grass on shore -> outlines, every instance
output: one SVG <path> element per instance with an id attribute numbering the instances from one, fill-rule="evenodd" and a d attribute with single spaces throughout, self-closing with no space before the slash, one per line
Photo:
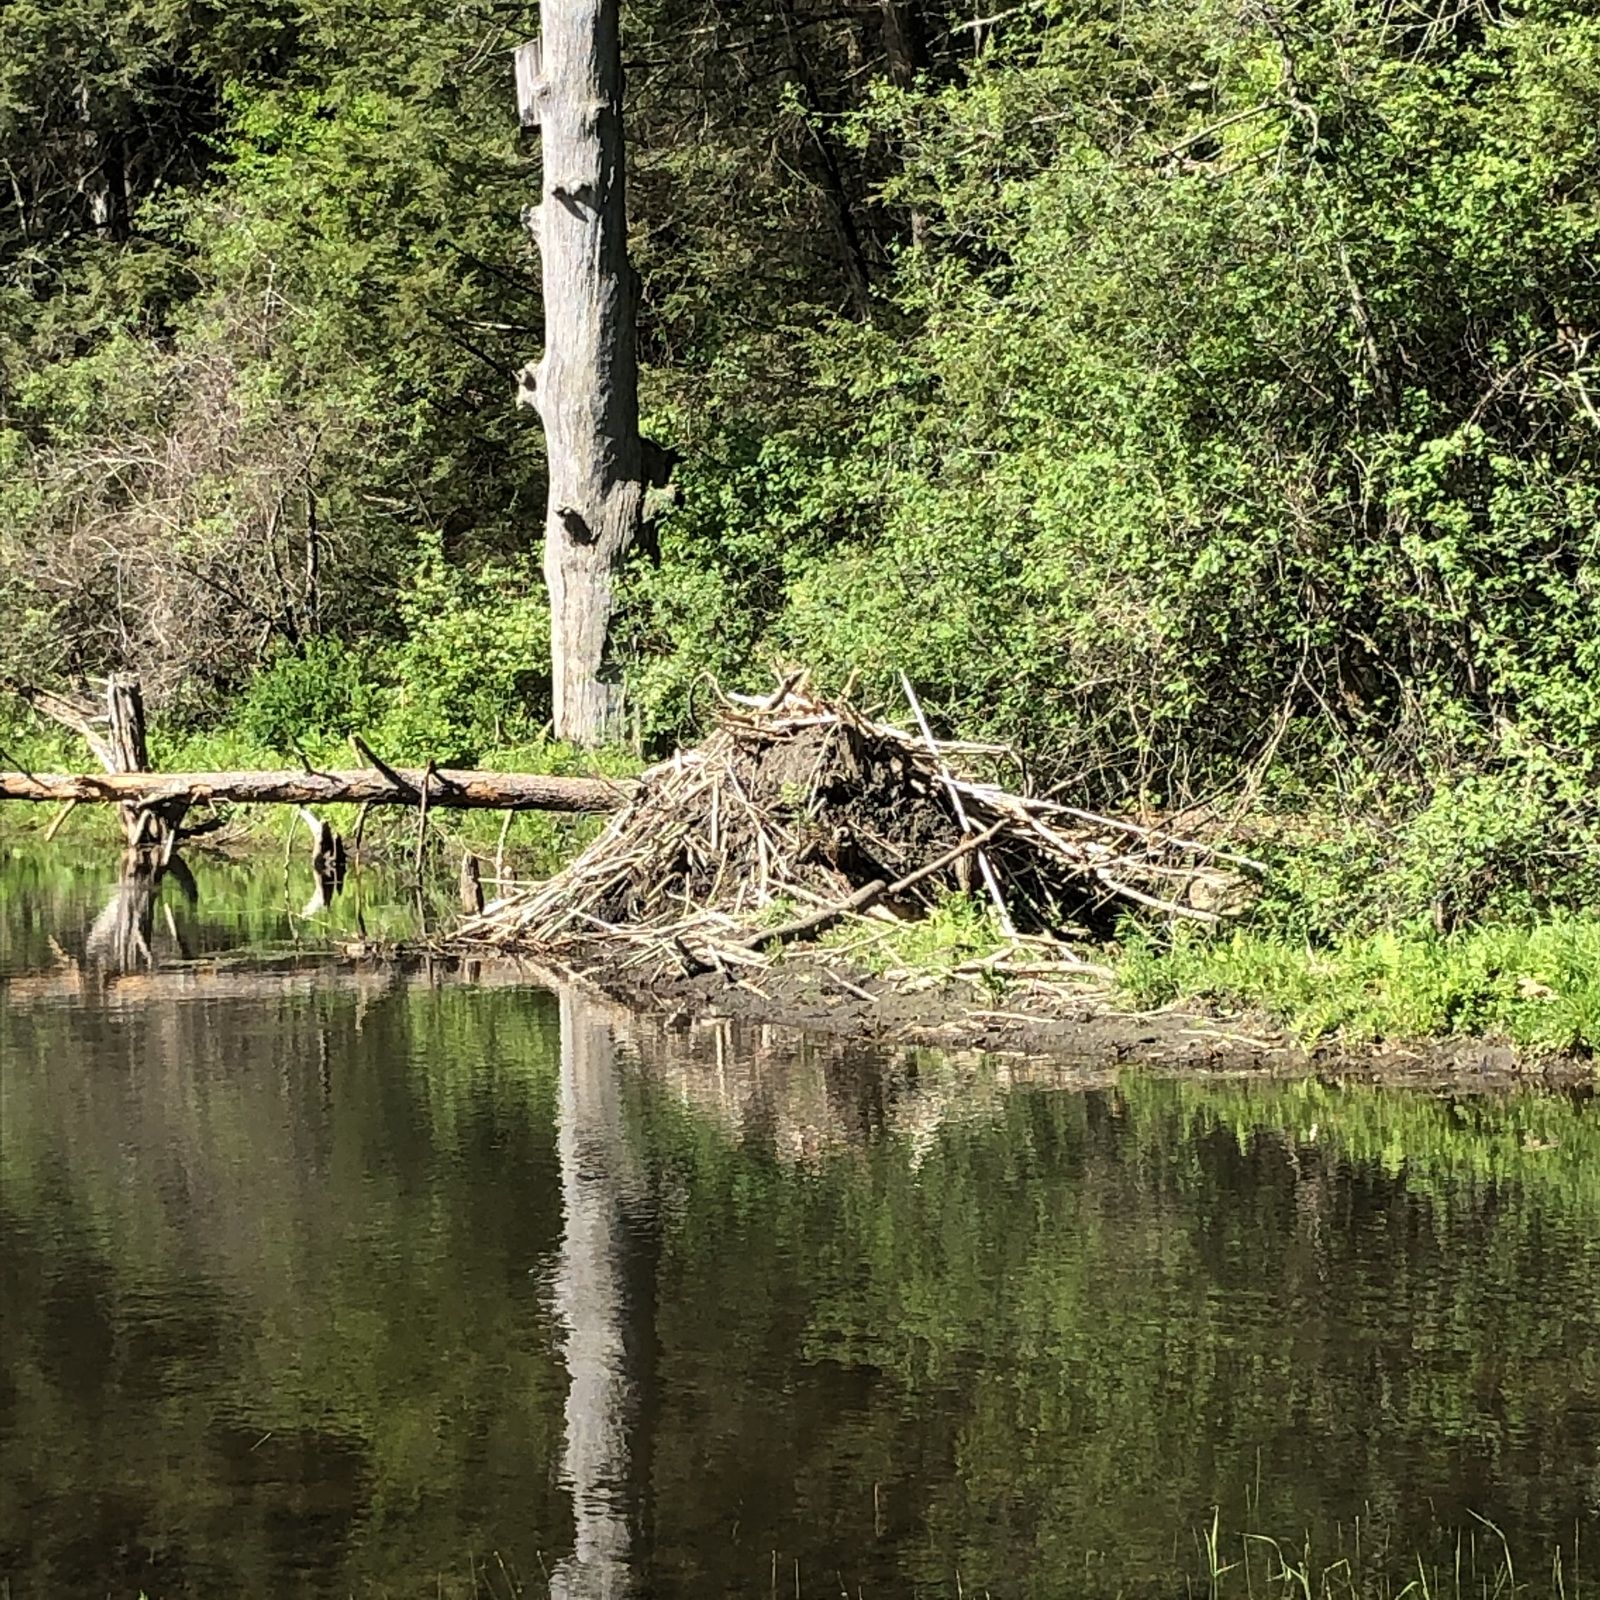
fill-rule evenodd
<path id="1" fill-rule="evenodd" d="M 1125 944 L 1117 970 L 1124 992 L 1141 1008 L 1186 1001 L 1266 1011 L 1308 1042 L 1335 1036 L 1361 1042 L 1477 1036 L 1503 1038 L 1531 1052 L 1600 1052 L 1600 916 L 1561 914 L 1527 925 L 1489 924 L 1440 935 L 1430 930 L 1394 930 L 1347 939 L 1320 950 L 1267 930 L 1244 928 L 1211 939 L 1182 930 L 1166 945 L 1138 935 Z"/>
<path id="2" fill-rule="evenodd" d="M 1183 925 L 1166 937 L 1134 926 L 1102 957 L 1114 971 L 1121 998 L 1137 1010 L 1176 1003 L 1265 1012 L 1308 1044 L 1331 1037 L 1362 1043 L 1474 1036 L 1504 1039 L 1529 1052 L 1600 1053 L 1600 915 L 1554 914 L 1529 924 L 1491 923 L 1442 935 L 1430 929 L 1387 930 L 1318 948 L 1267 927 L 1243 926 L 1215 935 Z M 874 974 L 909 973 L 938 980 L 1001 949 L 1006 943 L 986 905 L 972 897 L 952 895 L 922 921 L 863 930 L 858 924 L 836 929 L 822 941 Z"/>

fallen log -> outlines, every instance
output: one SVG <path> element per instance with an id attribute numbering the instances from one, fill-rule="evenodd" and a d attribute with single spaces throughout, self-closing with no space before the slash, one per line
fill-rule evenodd
<path id="1" fill-rule="evenodd" d="M 205 802 L 391 805 L 416 807 L 426 792 L 428 808 L 551 811 L 569 813 L 603 813 L 613 811 L 629 798 L 635 785 L 627 780 L 522 774 L 472 770 L 390 768 L 345 770 L 278 770 L 189 773 L 116 772 L 101 774 L 42 774 L 0 771 L 0 800 L 63 803 L 67 801 L 116 803 L 151 809 L 182 800 L 191 805 Z"/>

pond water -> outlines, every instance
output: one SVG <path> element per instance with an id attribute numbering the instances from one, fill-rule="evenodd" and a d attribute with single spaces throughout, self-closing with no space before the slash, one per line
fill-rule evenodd
<path id="1" fill-rule="evenodd" d="M 1506 1593 L 1508 1559 L 1526 1590 L 1578 1597 L 1600 1557 L 1600 1107 L 1585 1095 L 1467 1098 L 1329 1084 L 1090 1075 L 795 1038 L 696 1018 L 656 1023 L 492 971 L 477 977 L 328 960 L 273 873 L 199 867 L 194 904 L 169 884 L 136 938 L 106 936 L 110 879 L 17 856 L 0 864 L 0 1589 L 13 1600 L 71 1595 L 1058 1596 L 1290 1594 Z"/>

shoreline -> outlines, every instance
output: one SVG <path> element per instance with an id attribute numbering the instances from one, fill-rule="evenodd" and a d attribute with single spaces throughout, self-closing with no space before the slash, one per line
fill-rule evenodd
<path id="1" fill-rule="evenodd" d="M 1206 991 L 1204 972 L 1176 972 L 1154 1004 L 1114 1003 L 1110 990 L 983 993 L 975 986 L 916 968 L 914 960 L 885 976 L 833 949 L 796 943 L 772 965 L 687 976 L 629 973 L 604 948 L 582 948 L 560 965 L 529 952 L 465 944 L 449 932 L 413 941 L 397 929 L 358 950 L 349 938 L 325 923 L 319 933 L 334 960 L 395 963 L 430 957 L 572 978 L 611 998 L 665 1017 L 701 1014 L 890 1046 L 916 1046 L 1073 1061 L 1105 1068 L 1132 1061 L 1199 1073 L 1221 1071 L 1297 1076 L 1329 1073 L 1383 1081 L 1473 1087 L 1525 1084 L 1592 1087 L 1600 1083 L 1600 1063 L 1592 1053 L 1517 1043 L 1496 1028 L 1432 1034 L 1395 1028 L 1297 1033 L 1291 1021 L 1280 1023 L 1252 993 Z M 204 850 L 204 856 L 266 868 L 265 839 L 251 839 L 232 851 Z M 1525 980 L 1517 1020 L 1544 1005 L 1538 987 Z M 29 855 L 37 852 L 38 836 L 26 831 L 13 841 Z M 1308 970 L 1321 958 L 1302 957 Z"/>
<path id="2" fill-rule="evenodd" d="M 1593 1089 L 1598 1082 L 1594 1060 L 1573 1054 L 1531 1053 L 1491 1037 L 1357 1043 L 1333 1039 L 1306 1045 L 1259 1013 L 1216 1015 L 1175 1002 L 1156 1011 L 1130 1012 L 1109 1004 L 1103 993 L 1042 1005 L 1020 1000 L 985 1003 L 949 982 L 911 989 L 796 949 L 772 966 L 731 981 L 717 972 L 649 979 L 631 977 L 609 964 L 555 968 L 501 951 L 490 959 L 511 960 L 548 980 L 574 982 L 632 1010 L 651 1014 L 669 1028 L 716 1017 L 882 1048 L 916 1047 L 1038 1060 L 1087 1069 L 1145 1067 L 1200 1076 L 1223 1074 L 1280 1078 L 1337 1077 L 1384 1084 L 1476 1092 L 1508 1088 Z M 448 953 L 466 962 L 485 958 L 470 948 L 446 946 Z"/>

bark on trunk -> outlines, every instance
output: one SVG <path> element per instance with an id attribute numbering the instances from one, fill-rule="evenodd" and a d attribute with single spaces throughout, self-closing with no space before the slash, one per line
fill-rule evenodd
<path id="1" fill-rule="evenodd" d="M 548 811 L 600 814 L 617 808 L 632 793 L 632 784 L 610 780 L 447 769 L 327 770 L 323 771 L 286 770 L 179 773 L 40 774 L 0 771 L 0 799 L 42 802 L 114 802 L 123 805 L 136 822 L 150 813 L 207 801 L 250 803 L 419 805 L 425 783 L 429 808 Z"/>
<path id="2" fill-rule="evenodd" d="M 558 736 L 589 746 L 609 741 L 622 732 L 622 683 L 612 647 L 615 573 L 642 526 L 645 488 L 638 420 L 635 321 L 636 283 L 627 255 L 619 0 L 543 0 L 540 41 L 518 53 L 519 103 L 524 124 L 540 126 L 543 159 L 542 204 L 525 212 L 523 221 L 541 249 L 546 348 L 533 373 L 524 375 L 522 397 L 537 407 L 547 440 L 549 471 L 544 567 L 551 605 L 554 728 Z"/>

